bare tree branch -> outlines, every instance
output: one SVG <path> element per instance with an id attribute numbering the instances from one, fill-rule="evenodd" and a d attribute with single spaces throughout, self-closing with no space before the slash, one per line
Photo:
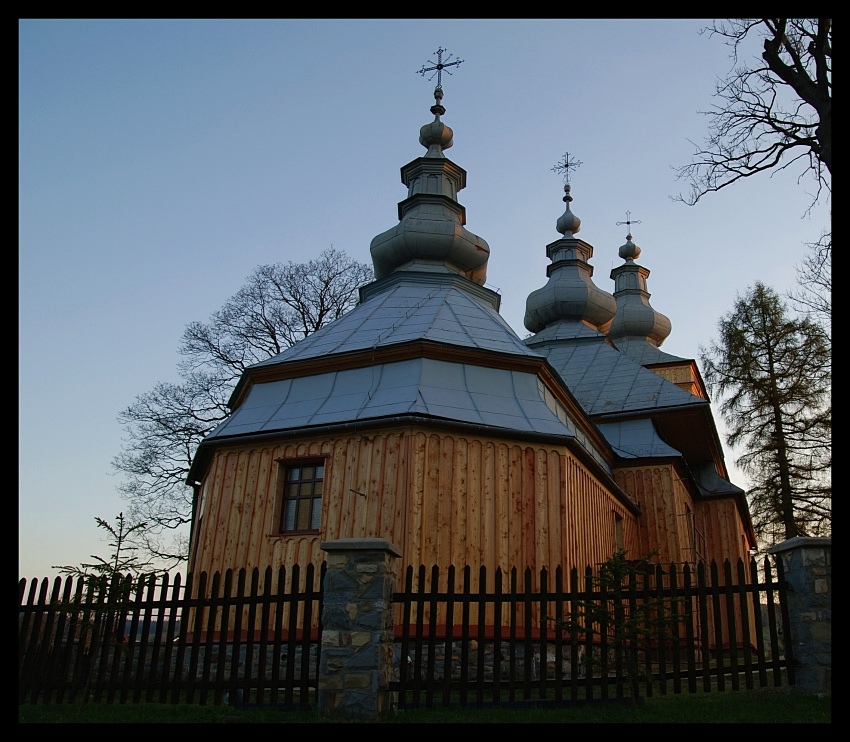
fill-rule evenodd
<path id="1" fill-rule="evenodd" d="M 715 95 L 721 102 L 703 113 L 709 118 L 708 135 L 703 146 L 697 145 L 692 162 L 677 169 L 677 178 L 689 183 L 689 193 L 674 198 L 692 206 L 704 196 L 762 172 L 778 172 L 796 165 L 799 169 L 799 180 L 808 174 L 815 178 L 816 188 L 812 205 L 831 190 L 831 19 L 731 19 L 716 22 L 706 31 L 724 39 L 732 49 L 733 71 L 716 85 Z M 764 39 L 762 57 L 740 62 L 739 55 L 744 40 L 756 33 Z"/>
<path id="2" fill-rule="evenodd" d="M 186 559 L 189 551 L 182 530 L 191 520 L 193 491 L 185 482 L 199 443 L 231 413 L 226 402 L 245 368 L 276 355 L 351 309 L 357 303 L 359 287 L 373 279 L 371 266 L 355 262 L 332 247 L 306 263 L 261 265 L 249 276 L 244 286 L 205 322 L 191 322 L 184 332 L 178 367 L 181 383 L 160 383 L 137 399 L 118 416 L 126 434 L 121 452 L 113 460 L 114 471 L 125 476 L 118 490 L 130 503 L 130 517 L 149 524 L 138 544 L 153 556 L 173 564 Z"/>
<path id="3" fill-rule="evenodd" d="M 826 232 L 817 242 L 808 244 L 809 252 L 797 269 L 798 289 L 789 293 L 789 298 L 799 311 L 808 315 L 820 323 L 829 335 L 831 328 L 831 232 Z"/>

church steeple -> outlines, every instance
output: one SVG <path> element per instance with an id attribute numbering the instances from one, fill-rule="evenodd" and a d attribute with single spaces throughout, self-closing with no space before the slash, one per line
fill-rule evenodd
<path id="1" fill-rule="evenodd" d="M 571 159 L 568 152 L 552 170 L 563 174 L 566 210 L 556 222 L 556 228 L 564 237 L 546 246 L 547 255 L 552 262 L 547 269 L 548 282 L 541 288 L 531 293 L 527 299 L 524 325 L 530 332 L 537 333 L 554 324 L 559 323 L 558 337 L 566 337 L 570 332 L 566 326 L 570 323 L 575 325 L 573 334 L 582 334 L 582 326 L 601 333 L 606 331 L 616 310 L 616 303 L 612 295 L 598 288 L 592 281 L 593 269 L 588 262 L 593 253 L 592 246 L 574 236 L 580 229 L 581 221 L 571 210 L 570 205 L 573 200 L 569 181 L 570 171 L 580 166 L 581 162 Z"/>
<path id="2" fill-rule="evenodd" d="M 444 93 L 441 83 L 442 72 L 451 74 L 447 67 L 459 65 L 463 60 L 443 61 L 443 48 L 436 51 L 438 62 L 419 70 L 420 75 L 432 71 L 439 78 L 434 93 L 435 104 L 430 108 L 435 120 L 421 127 L 419 141 L 427 150 L 425 155 L 410 162 L 401 169 L 401 180 L 408 189 L 408 197 L 398 204 L 399 224 L 374 238 L 370 247 L 375 275 L 379 279 L 397 270 L 459 273 L 479 285 L 486 283 L 486 270 L 490 251 L 487 242 L 464 227 L 466 220 L 465 208 L 456 200 L 457 193 L 466 186 L 466 172 L 446 157 L 444 151 L 453 145 L 453 130 L 440 120 L 446 111 L 442 103 Z"/>
<path id="3" fill-rule="evenodd" d="M 640 223 L 630 220 L 630 212 L 626 211 L 627 220 L 617 224 L 627 224 L 626 242 L 619 249 L 619 256 L 625 260 L 624 264 L 612 270 L 610 276 L 615 282 L 614 296 L 617 304 L 617 312 L 608 331 L 608 336 L 616 346 L 626 352 L 626 346 L 647 343 L 658 349 L 670 333 L 672 328 L 668 318 L 651 307 L 649 303 L 650 294 L 647 290 L 646 280 L 650 273 L 647 268 L 637 265 L 634 261 L 641 253 L 641 249 L 632 240 L 631 223 Z"/>

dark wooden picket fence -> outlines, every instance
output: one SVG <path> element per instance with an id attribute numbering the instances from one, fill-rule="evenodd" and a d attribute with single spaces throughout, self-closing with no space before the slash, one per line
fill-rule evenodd
<path id="1" fill-rule="evenodd" d="M 657 565 L 617 591 L 602 591 L 594 584 L 592 571 L 502 571 L 407 568 L 389 607 L 395 628 L 395 658 L 390 688 L 399 707 L 577 702 L 642 695 L 775 686 L 795 683 L 790 643 L 784 644 L 788 621 L 782 565 L 765 559 L 760 571 L 755 560 L 722 565 Z M 319 682 L 323 568 L 301 568 L 215 574 L 126 582 L 128 599 L 114 605 L 86 592 L 82 582 L 71 577 L 19 582 L 19 703 L 58 703 L 85 700 L 109 703 L 143 702 L 258 705 L 286 708 L 315 708 Z M 667 632 L 648 631 L 623 639 L 610 621 L 595 624 L 589 632 L 565 624 L 591 602 L 610 607 L 610 615 L 622 622 L 653 600 L 657 611 L 677 614 Z M 640 679 L 628 672 L 639 662 Z"/>
<path id="2" fill-rule="evenodd" d="M 395 632 L 400 642 L 399 678 L 390 685 L 397 694 L 399 708 L 418 707 L 583 702 L 635 696 L 773 686 L 795 683 L 790 643 L 783 644 L 788 618 L 781 564 L 777 575 L 766 558 L 761 577 L 755 559 L 749 565 L 724 563 L 721 575 L 716 564 L 656 566 L 643 575 L 633 576 L 621 590 L 605 592 L 594 585 L 592 571 L 546 570 L 488 574 L 484 568 L 445 571 L 407 568 L 403 589 L 393 596 L 404 612 Z M 617 633 L 615 616 L 622 622 L 638 612 L 642 603 L 653 606 L 653 615 L 665 611 L 672 617 L 665 630 L 637 628 L 629 637 Z M 606 606 L 610 620 L 585 631 L 564 629 L 572 612 L 581 613 L 590 602 Z"/>
<path id="3" fill-rule="evenodd" d="M 124 591 L 108 591 L 129 598 L 111 606 L 106 596 L 87 594 L 82 581 L 72 577 L 37 580 L 19 582 L 19 703 L 70 703 L 84 697 L 95 702 L 243 703 L 308 708 L 315 704 L 320 636 L 321 582 L 324 572 L 309 564 L 303 571 L 296 564 L 288 575 L 282 566 L 275 576 L 270 566 L 265 572 L 241 570 L 187 577 L 183 584 L 178 573 L 171 583 L 168 575 L 135 583 L 128 577 Z"/>

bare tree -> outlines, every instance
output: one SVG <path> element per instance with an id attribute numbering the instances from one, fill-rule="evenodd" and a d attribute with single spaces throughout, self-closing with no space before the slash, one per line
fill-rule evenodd
<path id="1" fill-rule="evenodd" d="M 809 251 L 801 264 L 797 266 L 798 289 L 789 293 L 789 298 L 798 311 L 811 317 L 823 326 L 829 336 L 831 329 L 831 232 L 827 232 L 816 242 L 807 245 Z"/>
<path id="2" fill-rule="evenodd" d="M 356 262 L 332 247 L 306 263 L 261 265 L 250 275 L 242 288 L 211 316 L 209 322 L 192 322 L 186 327 L 180 352 L 184 359 L 179 364 L 180 383 L 159 383 L 119 414 L 126 434 L 122 451 L 113 461 L 114 470 L 126 476 L 119 489 L 130 504 L 130 516 L 149 525 L 142 533 L 144 548 L 152 555 L 172 564 L 186 560 L 189 551 L 182 528 L 191 521 L 193 492 L 185 481 L 198 445 L 230 413 L 227 402 L 238 379 L 248 366 L 276 355 L 351 309 L 357 303 L 359 287 L 374 278 L 371 266 Z"/>
<path id="3" fill-rule="evenodd" d="M 732 49 L 734 68 L 727 77 L 717 83 L 715 95 L 721 102 L 705 113 L 710 119 L 708 136 L 702 146 L 698 145 L 691 163 L 678 169 L 678 178 L 690 183 L 690 193 L 677 198 L 692 206 L 708 193 L 718 191 L 742 179 L 762 172 L 782 170 L 796 164 L 802 167 L 799 177 L 810 174 L 816 181 L 815 203 L 825 191 L 831 193 L 831 19 L 774 19 L 732 19 L 716 22 L 705 31 L 723 38 Z M 761 57 L 743 61 L 738 57 L 745 40 L 755 35 L 763 40 Z"/>

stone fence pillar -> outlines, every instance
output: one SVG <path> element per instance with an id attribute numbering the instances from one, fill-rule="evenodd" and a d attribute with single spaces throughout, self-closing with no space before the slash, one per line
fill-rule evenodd
<path id="1" fill-rule="evenodd" d="M 772 547 L 769 551 L 781 558 L 786 579 L 792 648 L 795 664 L 796 688 L 801 691 L 822 694 L 831 694 L 831 538 L 795 537 Z"/>
<path id="2" fill-rule="evenodd" d="M 392 616 L 392 596 L 396 583 L 400 550 L 384 539 L 372 538 L 355 538 L 323 542 L 320 547 L 327 553 L 322 616 L 323 627 L 318 684 L 318 704 L 321 713 L 375 720 L 389 709 L 389 684 L 392 673 L 394 630 Z"/>

